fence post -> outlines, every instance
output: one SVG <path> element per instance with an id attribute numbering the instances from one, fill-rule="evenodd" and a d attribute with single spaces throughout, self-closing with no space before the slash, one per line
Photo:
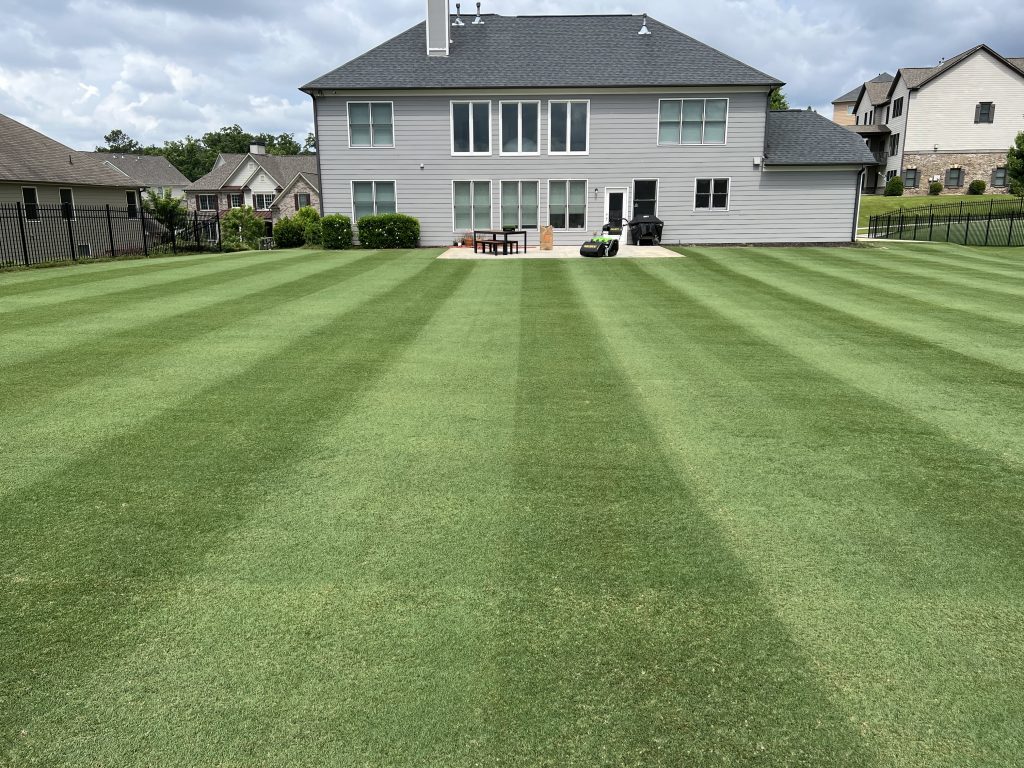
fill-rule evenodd
<path id="1" fill-rule="evenodd" d="M 1007 245 L 1009 247 L 1012 243 L 1012 239 L 1013 227 L 1015 218 L 1015 214 L 1011 213 L 1009 227 Z M 1022 203 L 1024 203 L 1024 198 L 1022 198 Z"/>
<path id="2" fill-rule="evenodd" d="M 145 210 L 140 200 L 139 211 L 139 216 L 142 238 L 144 257 L 148 257 L 148 242 L 145 223 Z"/>
<path id="3" fill-rule="evenodd" d="M 987 246 L 989 241 L 989 236 L 992 218 L 992 209 L 990 204 L 990 209 L 989 216 L 987 220 L 984 245 Z"/>
<path id="4" fill-rule="evenodd" d="M 109 243 L 110 247 L 109 252 L 112 259 L 116 254 L 114 238 L 112 226 L 111 213 L 111 208 L 109 202 L 105 207 L 105 212 L 108 234 Z"/>
<path id="5" fill-rule="evenodd" d="M 70 252 L 72 261 L 77 261 L 77 255 L 71 219 L 69 215 L 65 215 L 65 209 L 63 205 L 61 207 L 61 214 L 65 219 L 67 227 Z"/>
<path id="6" fill-rule="evenodd" d="M 929 207 L 929 233 L 928 238 L 929 242 L 932 241 L 932 236 L 934 221 L 934 215 L 931 210 L 931 204 Z"/>
<path id="7" fill-rule="evenodd" d="M 23 252 L 24 263 L 26 267 L 30 265 L 29 252 L 28 252 L 24 218 L 23 215 L 23 205 L 20 201 L 16 203 L 16 211 L 18 220 Z"/>
<path id="8" fill-rule="evenodd" d="M 966 217 L 966 222 L 964 240 L 964 245 L 968 245 L 969 234 L 970 218 L 970 213 L 968 213 Z"/>
<path id="9" fill-rule="evenodd" d="M 912 239 L 917 240 L 918 231 L 918 227 L 920 219 L 920 216 L 915 214 L 915 224 Z"/>
<path id="10" fill-rule="evenodd" d="M 952 216 L 950 213 L 947 217 L 947 225 L 946 242 L 948 243 L 950 238 L 951 224 L 952 220 Z M 959 216 L 958 218 L 958 224 L 959 222 Z"/>

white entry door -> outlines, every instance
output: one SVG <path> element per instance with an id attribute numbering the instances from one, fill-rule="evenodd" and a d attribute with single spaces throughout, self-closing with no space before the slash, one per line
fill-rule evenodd
<path id="1" fill-rule="evenodd" d="M 628 187 L 606 187 L 604 198 L 604 218 L 602 223 L 622 224 L 628 209 Z M 625 243 L 627 227 L 623 223 L 623 232 L 618 238 Z"/>

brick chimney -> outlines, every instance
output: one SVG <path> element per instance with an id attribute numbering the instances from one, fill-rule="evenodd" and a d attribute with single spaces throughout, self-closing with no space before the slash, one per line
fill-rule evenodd
<path id="1" fill-rule="evenodd" d="M 249 150 L 250 154 L 257 155 L 266 155 L 266 147 L 265 142 L 261 141 L 255 141 L 249 145 Z"/>

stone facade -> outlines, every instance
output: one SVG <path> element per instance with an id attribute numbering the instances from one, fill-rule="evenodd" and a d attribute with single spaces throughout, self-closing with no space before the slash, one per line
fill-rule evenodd
<path id="1" fill-rule="evenodd" d="M 310 205 L 319 212 L 320 206 L 319 193 L 301 177 L 290 188 L 282 200 L 273 207 L 273 218 L 275 222 L 281 218 L 293 216 L 297 210 L 296 201 L 299 194 L 308 194 L 310 199 Z"/>
<path id="2" fill-rule="evenodd" d="M 951 168 L 960 168 L 964 170 L 962 187 L 943 189 L 942 194 L 966 194 L 970 183 L 977 178 L 986 183 L 986 192 L 1008 192 L 1008 186 L 996 187 L 992 186 L 993 171 L 998 167 L 1005 167 L 1007 159 L 1006 153 L 908 153 L 903 155 L 903 169 L 918 169 L 919 184 L 916 188 L 904 190 L 906 195 L 927 195 L 929 183 L 933 176 L 939 176 L 938 180 L 944 184 L 947 170 Z"/>

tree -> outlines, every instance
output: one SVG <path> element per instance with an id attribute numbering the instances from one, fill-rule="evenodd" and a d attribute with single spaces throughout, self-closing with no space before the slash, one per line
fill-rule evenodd
<path id="1" fill-rule="evenodd" d="M 222 247 L 229 251 L 250 250 L 258 248 L 260 239 L 264 236 L 265 228 L 264 221 L 256 215 L 251 207 L 245 206 L 232 209 L 221 218 L 222 238 Z"/>
<path id="2" fill-rule="evenodd" d="M 208 148 L 202 141 L 187 135 L 183 140 L 172 140 L 164 142 L 163 154 L 177 169 L 191 181 L 194 181 L 207 173 L 211 170 L 216 159 L 216 152 Z"/>
<path id="3" fill-rule="evenodd" d="M 113 129 L 103 137 L 107 146 L 97 146 L 96 151 L 101 152 L 124 153 L 139 153 L 143 148 L 139 142 L 129 136 L 122 129 Z"/>
<path id="4" fill-rule="evenodd" d="M 770 109 L 773 111 L 789 110 L 789 107 L 787 99 L 781 88 L 779 88 L 771 92 L 770 105 Z"/>
<path id="5" fill-rule="evenodd" d="M 261 133 L 255 139 L 264 141 L 268 154 L 277 155 L 297 155 L 301 153 L 302 148 L 291 133 L 282 133 L 275 136 L 270 134 Z"/>
<path id="6" fill-rule="evenodd" d="M 214 157 L 221 153 L 234 153 L 239 154 L 248 152 L 250 145 L 256 137 L 252 134 L 243 130 L 238 124 L 226 126 L 216 131 L 208 132 L 202 136 L 202 142 L 205 147 L 212 152 Z"/>
<path id="7" fill-rule="evenodd" d="M 1016 136 L 1013 146 L 1009 149 L 1007 157 L 1007 174 L 1011 193 L 1024 198 L 1024 131 L 1020 131 Z"/>
<path id="8" fill-rule="evenodd" d="M 169 190 L 165 190 L 162 194 L 158 194 L 154 189 L 148 189 L 143 204 L 144 209 L 168 229 L 172 229 L 182 221 L 186 214 L 186 209 L 182 200 L 172 196 Z"/>
<path id="9" fill-rule="evenodd" d="M 317 140 L 315 135 L 313 132 L 309 132 L 304 142 L 301 154 L 315 154 L 317 151 Z"/>

